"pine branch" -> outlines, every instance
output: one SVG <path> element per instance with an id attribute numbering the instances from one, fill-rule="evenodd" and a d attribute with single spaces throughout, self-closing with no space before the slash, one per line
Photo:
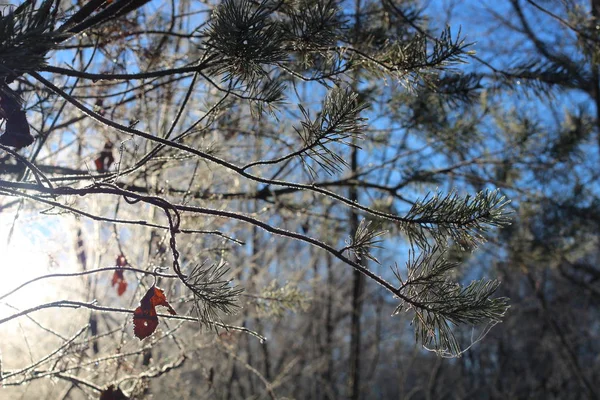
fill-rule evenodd
<path id="1" fill-rule="evenodd" d="M 442 245 L 450 238 L 465 251 L 475 248 L 480 243 L 486 242 L 483 234 L 491 227 L 501 227 L 510 224 L 509 212 L 506 208 L 509 202 L 498 190 L 491 191 L 486 190 L 478 193 L 472 197 L 468 195 L 462 198 L 455 192 L 451 192 L 445 195 L 438 193 L 432 196 L 427 196 L 421 201 L 416 202 L 406 215 L 407 222 L 399 225 L 407 234 L 411 243 L 425 249 L 430 247 L 429 238 L 433 238 L 436 243 Z"/>
<path id="2" fill-rule="evenodd" d="M 439 75 L 436 82 L 429 89 L 442 100 L 446 102 L 451 106 L 456 106 L 460 103 L 467 104 L 472 104 L 479 96 L 478 90 L 482 88 L 481 82 L 482 78 L 481 76 L 474 74 L 449 73 L 447 74 Z"/>
<path id="3" fill-rule="evenodd" d="M 415 338 L 425 347 L 433 347 L 433 350 L 443 355 L 460 356 L 462 350 L 453 330 L 457 326 L 463 324 L 475 325 L 484 324 L 492 325 L 500 322 L 509 306 L 506 298 L 492 298 L 500 283 L 494 280 L 490 281 L 483 280 L 473 281 L 466 287 L 451 281 L 453 271 L 458 267 L 457 263 L 450 262 L 445 258 L 446 248 L 434 247 L 415 258 L 415 254 L 412 250 L 406 266 L 407 272 L 407 279 L 402 279 L 400 272 L 397 268 L 394 272 L 400 283 L 399 291 L 412 300 L 413 304 L 401 302 L 394 312 L 413 310 L 415 314 L 413 321 L 415 328 Z M 419 304 L 420 308 L 413 305 Z"/>
<path id="4" fill-rule="evenodd" d="M 424 32 L 413 35 L 407 39 L 399 40 L 387 40 L 382 48 L 375 54 L 369 55 L 357 49 L 349 49 L 363 58 L 364 66 L 375 72 L 381 71 L 394 73 L 405 79 L 413 81 L 423 80 L 430 86 L 436 84 L 427 75 L 443 69 L 448 70 L 449 64 L 464 63 L 466 55 L 471 54 L 465 49 L 472 45 L 462 39 L 459 32 L 453 39 L 450 27 L 446 27 L 439 38 L 432 37 Z M 432 47 L 429 42 L 433 42 Z"/>
<path id="5" fill-rule="evenodd" d="M 572 88 L 587 90 L 590 79 L 589 72 L 585 70 L 584 64 L 570 64 L 568 69 L 565 65 L 551 61 L 536 59 L 519 62 L 507 70 L 505 74 L 500 77 L 500 82 L 503 86 L 513 89 L 521 87 L 524 85 L 534 90 L 538 95 L 547 96 L 550 89 L 557 88 L 561 89 Z"/>
<path id="6" fill-rule="evenodd" d="M 54 31 L 54 25 L 56 21 L 56 13 L 49 11 L 55 0 L 44 0 L 41 4 L 39 9 L 35 9 L 35 2 L 27 2 L 15 10 L 5 15 L 0 15 L 0 80 L 9 83 L 17 77 L 27 72 L 40 70 L 46 63 L 46 54 L 55 47 L 63 35 Z"/>
<path id="7" fill-rule="evenodd" d="M 309 51 L 315 51 L 320 52 L 320 49 L 327 48 L 335 45 L 340 36 L 340 31 L 344 24 L 339 13 L 339 7 L 336 1 L 331 0 L 327 1 L 309 0 L 298 0 L 293 2 L 287 14 L 289 19 L 284 26 L 284 30 L 289 38 L 291 50 L 303 53 Z"/>
<path id="8" fill-rule="evenodd" d="M 244 177 L 253 181 L 269 185 L 285 187 L 286 189 L 297 190 L 304 190 L 320 194 L 348 206 L 364 212 L 370 215 L 399 223 L 406 231 L 414 230 L 413 222 L 428 224 L 434 223 L 432 221 L 422 220 L 415 220 L 408 217 L 403 217 L 393 214 L 389 214 L 375 210 L 352 201 L 332 191 L 325 189 L 314 184 L 304 184 L 273 179 L 266 179 L 256 175 L 251 174 L 245 171 L 248 167 L 239 167 L 209 153 L 201 151 L 179 143 L 161 138 L 150 134 L 127 126 L 106 118 L 94 112 L 37 73 L 32 73 L 33 77 L 43 84 L 49 89 L 58 94 L 85 114 L 106 125 L 131 134 L 141 137 L 158 144 L 177 149 L 193 154 L 213 163 L 220 165 Z M 497 209 L 500 211 L 508 204 L 508 200 Z M 508 224 L 508 218 L 505 218 Z"/>
<path id="9" fill-rule="evenodd" d="M 243 290 L 231 285 L 231 281 L 223 278 L 229 271 L 224 261 L 208 266 L 203 263 L 193 268 L 185 280 L 186 285 L 193 293 L 195 301 L 195 310 L 198 314 L 198 318 L 201 323 L 205 321 L 214 321 L 220 318 L 220 314 L 234 314 L 239 308 L 237 302 L 239 297 Z"/>
<path id="10" fill-rule="evenodd" d="M 64 24 L 60 28 L 55 29 L 59 7 L 58 0 L 43 0 L 38 8 L 36 8 L 37 1 L 27 1 L 13 11 L 5 15 L 0 15 L 0 81 L 10 82 L 23 74 L 42 70 L 45 66 L 48 52 L 57 48 L 61 42 L 74 35 L 90 28 L 118 18 L 144 5 L 150 0 L 116 0 L 101 11 L 97 12 L 106 0 L 90 0 Z"/>
<path id="11" fill-rule="evenodd" d="M 432 66 L 439 68 L 443 66 L 446 66 L 451 63 L 466 63 L 465 58 L 468 53 L 464 50 L 472 44 L 466 42 L 461 36 L 461 31 L 459 30 L 455 38 L 453 38 L 450 26 L 447 26 L 442 32 L 439 39 L 436 40 L 432 51 L 428 58 L 428 63 Z"/>
<path id="12" fill-rule="evenodd" d="M 358 102 L 358 95 L 349 89 L 343 89 L 336 87 L 326 95 L 321 111 L 313 121 L 309 113 L 301 104 L 299 107 L 304 117 L 301 129 L 295 129 L 304 144 L 303 149 L 293 154 L 301 157 L 304 166 L 314 178 L 317 174 L 317 170 L 308 163 L 308 158 L 314 162 L 329 175 L 339 172 L 349 166 L 343 155 L 337 153 L 335 148 L 328 147 L 332 142 L 352 147 L 352 141 L 347 139 L 354 138 L 363 139 L 361 132 L 364 128 L 364 118 L 360 118 L 359 114 L 367 106 Z"/>
<path id="13" fill-rule="evenodd" d="M 308 307 L 310 300 L 304 293 L 293 284 L 289 282 L 279 288 L 276 281 L 273 281 L 263 289 L 259 295 L 244 295 L 256 300 L 256 304 L 259 314 L 263 316 L 282 317 L 286 311 L 297 312 L 298 310 L 305 311 Z"/>
<path id="14" fill-rule="evenodd" d="M 380 238 L 388 232 L 374 229 L 369 229 L 373 221 L 361 220 L 357 229 L 353 237 L 350 237 L 347 241 L 347 246 L 342 250 L 348 250 L 354 253 L 357 259 L 361 260 L 365 258 L 369 259 L 379 264 L 381 263 L 371 254 L 371 249 L 383 247 L 379 244 L 384 240 Z"/>
<path id="15" fill-rule="evenodd" d="M 268 75 L 263 65 L 268 64 L 272 65 L 285 60 L 287 56 L 283 48 L 284 36 L 279 25 L 270 18 L 271 11 L 267 5 L 267 1 L 264 1 L 257 6 L 249 0 L 226 0 L 213 11 L 212 18 L 205 33 L 208 38 L 205 45 L 212 53 L 218 55 L 219 63 L 213 71 L 217 74 L 224 74 L 224 80 L 240 80 L 248 82 L 254 82 L 259 78 Z"/>

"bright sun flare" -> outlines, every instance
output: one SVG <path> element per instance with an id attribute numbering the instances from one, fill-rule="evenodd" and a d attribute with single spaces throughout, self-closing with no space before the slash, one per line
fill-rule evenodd
<path id="1" fill-rule="evenodd" d="M 55 297 L 56 287 L 51 281 L 47 279 L 32 283 L 2 299 L 5 294 L 29 280 L 49 273 L 50 256 L 52 252 L 51 239 L 48 230 L 44 233 L 39 222 L 18 219 L 15 226 L 9 242 L 8 240 L 13 222 L 12 216 L 0 217 L 0 299 L 0 318 L 13 314 L 17 311 L 38 305 L 48 301 L 48 299 Z"/>

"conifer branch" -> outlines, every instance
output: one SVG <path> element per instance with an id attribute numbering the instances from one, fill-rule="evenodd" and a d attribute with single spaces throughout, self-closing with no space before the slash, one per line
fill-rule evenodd
<path id="1" fill-rule="evenodd" d="M 501 282 L 494 280 L 477 280 L 464 287 L 452 280 L 452 272 L 458 267 L 457 263 L 448 261 L 445 257 L 446 249 L 436 246 L 415 257 L 415 250 L 411 251 L 409 260 L 406 266 L 406 276 L 405 280 L 398 269 L 393 270 L 400 284 L 399 291 L 422 307 L 416 307 L 403 301 L 396 308 L 395 313 L 412 310 L 415 314 L 413 321 L 416 339 L 425 347 L 429 347 L 443 355 L 460 356 L 462 350 L 454 331 L 459 325 L 495 324 L 500 322 L 509 306 L 506 298 L 491 298 Z"/>
<path id="2" fill-rule="evenodd" d="M 362 260 L 366 258 L 380 264 L 377 258 L 374 257 L 371 252 L 372 249 L 383 248 L 381 244 L 384 240 L 380 238 L 388 232 L 374 229 L 370 229 L 373 221 L 368 221 L 364 219 L 361 220 L 357 229 L 353 237 L 350 237 L 347 241 L 347 246 L 342 251 L 347 250 L 352 251 L 358 260 Z"/>
<path id="3" fill-rule="evenodd" d="M 510 224 L 509 210 L 507 208 L 509 201 L 496 190 L 491 191 L 486 190 L 478 193 L 474 196 L 468 195 L 461 197 L 455 192 L 451 192 L 445 195 L 438 193 L 432 196 L 428 195 L 422 200 L 415 203 L 406 215 L 407 222 L 399 224 L 406 233 L 411 243 L 425 249 L 430 247 L 429 239 L 432 238 L 437 245 L 444 245 L 449 238 L 465 250 L 473 249 L 480 243 L 485 242 L 484 233 L 491 227 L 501 227 Z"/>
<path id="4" fill-rule="evenodd" d="M 295 129 L 304 144 L 304 148 L 295 154 L 299 155 L 306 169 L 314 178 L 317 174 L 317 170 L 309 164 L 308 159 L 314 162 L 329 175 L 340 172 L 349 165 L 343 155 L 327 145 L 337 143 L 349 146 L 353 146 L 351 138 L 363 139 L 361 132 L 364 128 L 364 118 L 360 118 L 359 113 L 367 106 L 358 102 L 357 94 L 348 89 L 343 89 L 336 87 L 329 92 L 324 101 L 321 111 L 314 120 L 302 105 L 298 105 L 304 117 L 301 129 Z"/>
<path id="5" fill-rule="evenodd" d="M 230 280 L 223 278 L 229 271 L 225 262 L 221 260 L 219 263 L 207 265 L 206 262 L 192 268 L 185 280 L 185 284 L 192 292 L 194 296 L 194 309 L 198 316 L 199 322 L 219 320 L 221 314 L 229 315 L 234 314 L 239 308 L 237 301 L 243 289 L 233 286 Z"/>

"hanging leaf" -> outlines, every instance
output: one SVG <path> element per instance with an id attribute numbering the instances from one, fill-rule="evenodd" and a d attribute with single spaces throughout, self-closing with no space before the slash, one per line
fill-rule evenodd
<path id="1" fill-rule="evenodd" d="M 121 389 L 117 387 L 116 389 L 114 385 L 109 385 L 106 389 L 102 391 L 100 396 L 100 400 L 128 400 L 129 398 L 123 393 Z"/>
<path id="2" fill-rule="evenodd" d="M 167 308 L 170 314 L 175 315 L 176 313 L 175 311 L 168 302 L 165 295 L 163 290 L 154 286 L 149 289 L 144 297 L 141 301 L 142 308 L 145 304 L 149 304 L 153 308 L 157 306 L 163 306 Z"/>
<path id="3" fill-rule="evenodd" d="M 122 270 L 115 270 L 112 279 L 112 286 L 118 285 L 117 288 L 117 292 L 119 296 L 122 296 L 125 292 L 127 288 L 128 285 L 124 277 L 124 271 Z"/>
<path id="4" fill-rule="evenodd" d="M 167 300 L 163 290 L 154 286 L 152 286 L 140 301 L 140 306 L 135 310 L 133 319 L 134 325 L 134 334 L 141 340 L 151 335 L 159 324 L 155 306 L 162 306 L 167 308 L 170 314 L 175 315 L 176 313 Z"/>
<path id="5" fill-rule="evenodd" d="M 104 172 L 104 163 L 101 157 L 98 158 L 94 160 L 95 167 L 98 172 Z"/>
<path id="6" fill-rule="evenodd" d="M 128 285 L 124 277 L 124 270 L 120 269 L 128 265 L 127 259 L 121 253 L 116 259 L 116 264 L 118 268 L 114 271 L 112 279 L 112 286 L 117 285 L 117 292 L 119 296 L 122 296 L 126 290 Z"/>
<path id="7" fill-rule="evenodd" d="M 141 340 L 149 336 L 154 332 L 158 325 L 158 318 L 156 312 L 154 308 L 145 309 L 139 306 L 135 311 L 133 320 L 134 324 L 134 332 L 135 336 Z"/>
<path id="8" fill-rule="evenodd" d="M 128 262 L 125 256 L 121 254 L 116 259 L 116 265 L 121 268 L 127 266 L 128 264 Z"/>
<path id="9" fill-rule="evenodd" d="M 95 166 L 97 172 L 101 173 L 105 172 L 109 170 L 114 161 L 114 157 L 112 151 L 114 146 L 112 142 L 107 141 L 104 146 L 103 150 L 100 153 L 98 157 L 94 161 Z"/>
<path id="10" fill-rule="evenodd" d="M 30 132 L 29 124 L 26 117 L 26 113 L 21 108 L 21 99 L 9 87 L 2 87 L 0 90 L 0 118 L 6 120 L 5 132 L 0 137 L 0 144 L 12 147 L 19 149 L 31 145 L 34 139 Z"/>

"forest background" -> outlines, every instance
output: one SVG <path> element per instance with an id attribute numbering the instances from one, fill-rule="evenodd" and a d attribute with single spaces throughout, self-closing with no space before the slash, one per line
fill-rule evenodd
<path id="1" fill-rule="evenodd" d="M 452 398 L 594 399 L 600 397 L 599 252 L 600 207 L 598 185 L 600 141 L 599 6 L 595 0 L 415 1 L 383 0 L 326 1 L 46 0 L 3 5 L 0 26 L 0 113 L 4 133 L 0 138 L 0 338 L 0 398 L 15 399 L 385 398 L 439 399 Z"/>

